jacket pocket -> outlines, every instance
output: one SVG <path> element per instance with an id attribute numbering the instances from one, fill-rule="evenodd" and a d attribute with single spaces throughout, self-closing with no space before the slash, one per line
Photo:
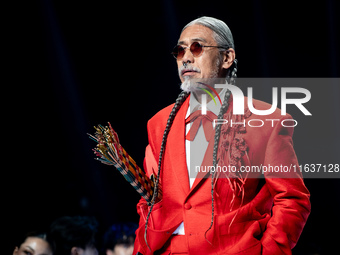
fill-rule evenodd
<path id="1" fill-rule="evenodd" d="M 160 202 L 155 203 L 152 209 L 152 211 L 149 218 L 149 226 L 152 228 L 154 228 L 154 222 L 157 221 L 157 220 L 161 213 L 161 210 L 163 206 L 163 200 L 158 201 Z M 140 208 L 140 210 L 145 223 L 146 222 L 147 216 L 151 207 L 146 204 L 141 204 L 139 210 Z"/>
<path id="2" fill-rule="evenodd" d="M 230 214 L 226 215 L 216 216 L 216 222 L 218 230 L 218 235 L 220 251 L 224 254 L 242 254 L 247 251 L 247 252 L 251 252 L 252 255 L 261 254 L 262 246 L 260 241 L 266 225 L 270 217 L 267 213 L 262 215 L 256 211 L 253 211 L 242 215 L 241 219 L 245 219 L 247 220 L 237 221 L 230 224 L 232 218 Z M 234 215 L 235 211 L 231 214 Z"/>

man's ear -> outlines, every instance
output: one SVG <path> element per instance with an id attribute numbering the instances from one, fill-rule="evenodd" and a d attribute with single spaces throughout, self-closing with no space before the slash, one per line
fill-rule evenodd
<path id="1" fill-rule="evenodd" d="M 106 255 L 114 255 L 114 251 L 110 249 L 106 249 Z"/>
<path id="2" fill-rule="evenodd" d="M 13 252 L 13 255 L 16 255 L 18 252 L 19 248 L 17 247 L 16 246 Z"/>
<path id="3" fill-rule="evenodd" d="M 71 250 L 71 255 L 80 255 L 84 252 L 81 251 L 83 250 L 77 247 L 72 247 Z"/>
<path id="4" fill-rule="evenodd" d="M 223 63 L 222 65 L 223 69 L 227 69 L 233 64 L 233 60 L 234 61 L 236 56 L 235 51 L 233 48 L 229 48 L 227 51 L 223 52 Z"/>

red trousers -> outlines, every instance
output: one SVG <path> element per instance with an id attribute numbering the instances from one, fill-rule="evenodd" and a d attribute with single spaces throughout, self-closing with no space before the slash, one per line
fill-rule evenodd
<path id="1" fill-rule="evenodd" d="M 155 255 L 160 255 L 179 254 L 189 254 L 188 252 L 188 248 L 185 235 L 173 235 L 164 245 L 162 249 L 156 252 L 155 251 Z"/>

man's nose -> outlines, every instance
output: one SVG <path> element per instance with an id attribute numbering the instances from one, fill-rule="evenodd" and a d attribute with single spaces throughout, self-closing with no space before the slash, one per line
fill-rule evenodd
<path id="1" fill-rule="evenodd" d="M 189 48 L 186 48 L 184 54 L 183 59 L 182 57 L 182 62 L 185 63 L 189 62 L 192 63 L 194 62 L 194 57 L 192 53 Z"/>

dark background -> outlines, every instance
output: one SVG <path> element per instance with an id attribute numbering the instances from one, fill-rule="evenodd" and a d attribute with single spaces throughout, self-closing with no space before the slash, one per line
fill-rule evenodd
<path id="1" fill-rule="evenodd" d="M 122 145 L 141 167 L 147 142 L 146 123 L 157 111 L 174 102 L 180 91 L 176 63 L 170 53 L 177 41 L 183 26 L 199 16 L 211 16 L 224 20 L 234 35 L 236 55 L 239 62 L 238 77 L 339 77 L 339 23 L 336 19 L 339 12 L 339 2 L 334 0 L 314 1 L 140 1 L 47 1 L 16 1 L 2 7 L 5 19 L 2 40 L 7 44 L 3 48 L 3 54 L 7 56 L 4 71 L 2 102 L 2 120 L 3 151 L 2 155 L 3 217 L 2 229 L 6 236 L 6 254 L 14 250 L 14 240 L 28 230 L 47 227 L 55 218 L 65 215 L 94 215 L 100 223 L 100 235 L 113 223 L 120 221 L 138 221 L 136 210 L 139 195 L 124 179 L 116 169 L 101 164 L 95 160 L 91 149 L 96 145 L 88 138 L 87 133 L 94 133 L 93 126 L 110 122 L 119 135 Z M 312 212 L 293 254 L 333 254 L 338 251 L 340 198 L 339 179 L 306 179 L 305 183 L 311 194 Z M 329 94 L 334 97 L 321 96 L 323 89 L 320 83 L 320 93 L 312 94 L 313 109 L 318 109 L 318 105 L 327 105 L 329 112 L 320 123 L 315 117 L 307 129 L 297 127 L 294 136 L 295 149 L 301 163 L 339 163 L 339 87 Z"/>

